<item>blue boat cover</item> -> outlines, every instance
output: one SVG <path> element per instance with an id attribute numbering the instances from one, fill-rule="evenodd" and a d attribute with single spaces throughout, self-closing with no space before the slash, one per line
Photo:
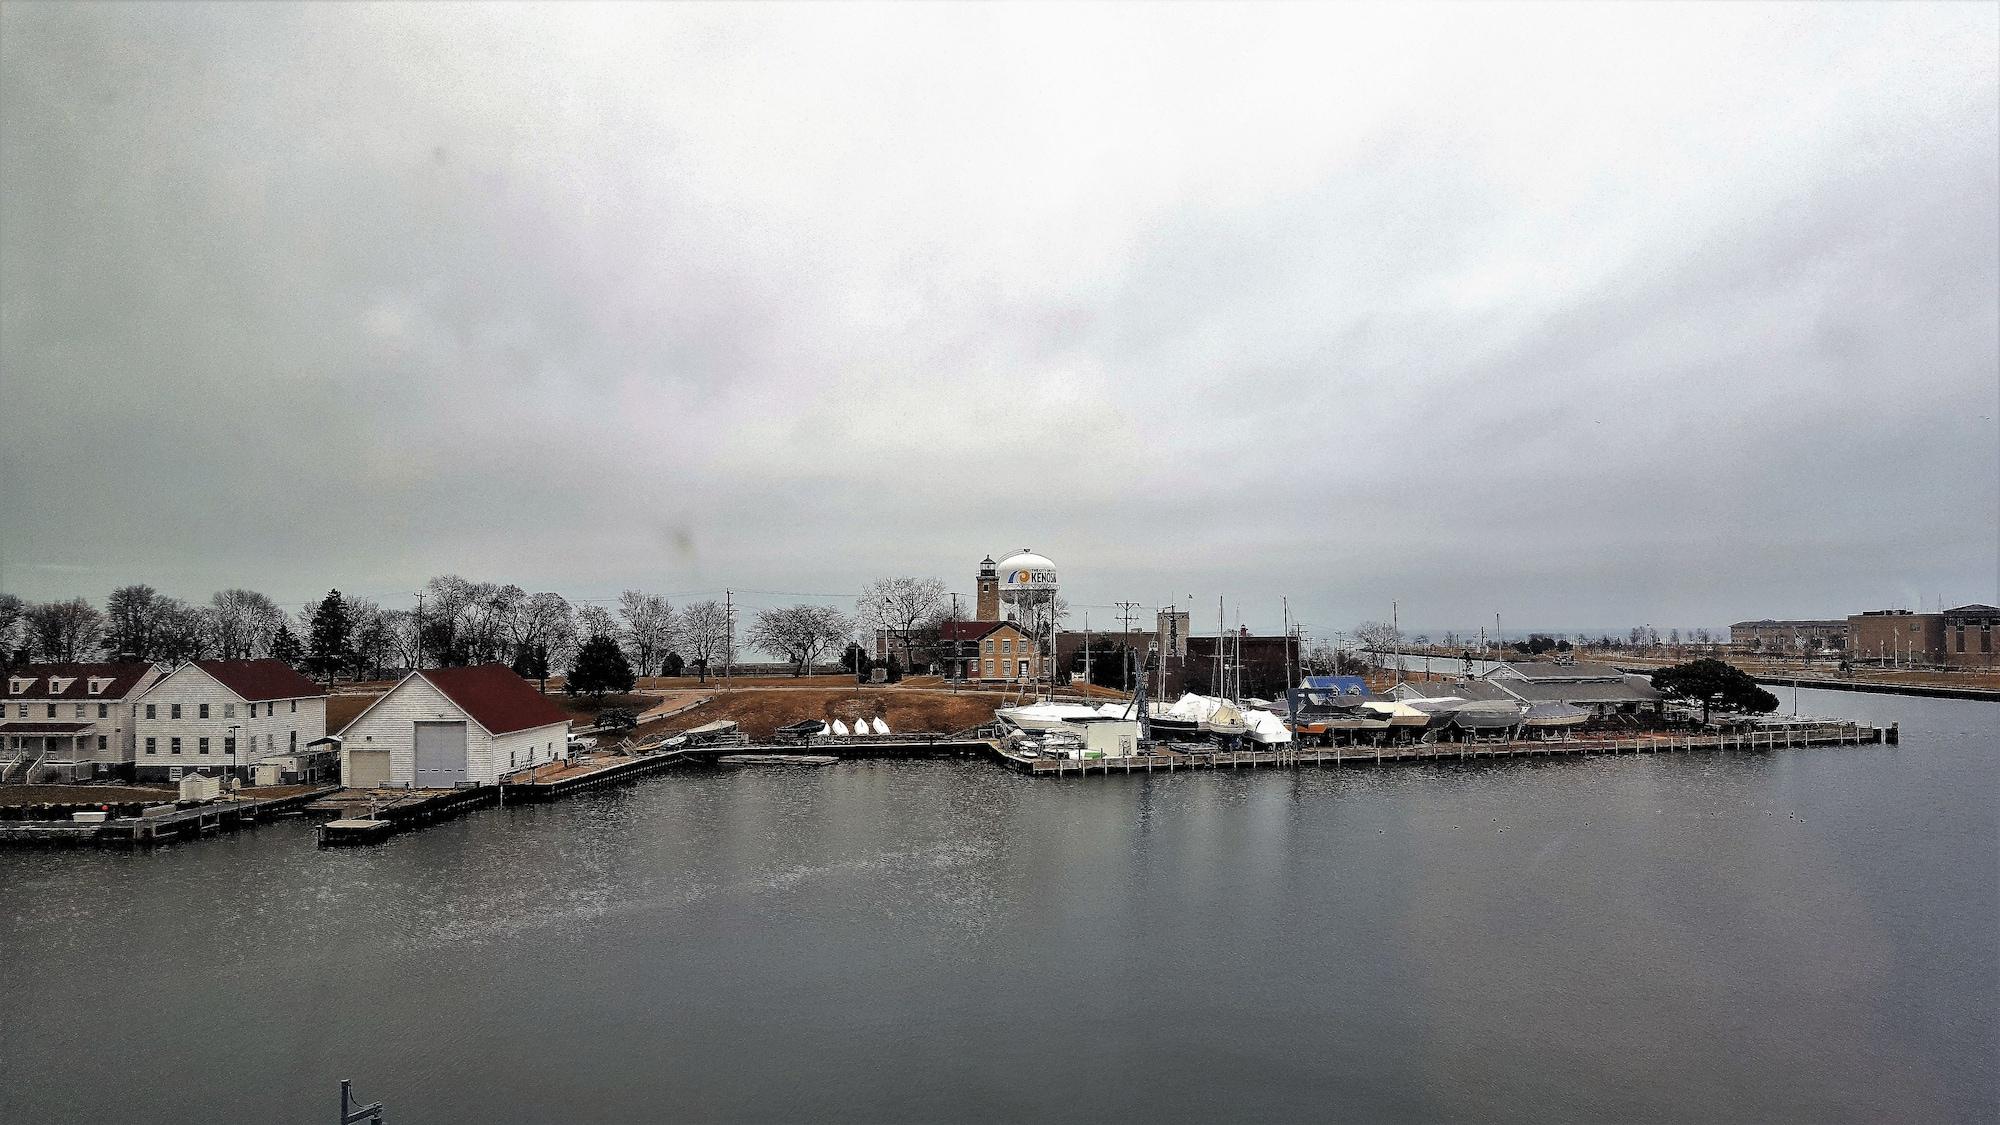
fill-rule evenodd
<path id="1" fill-rule="evenodd" d="M 1359 676 L 1308 676 L 1303 679 L 1300 703 L 1318 706 L 1352 706 L 1375 698 L 1369 689 L 1364 678 Z"/>

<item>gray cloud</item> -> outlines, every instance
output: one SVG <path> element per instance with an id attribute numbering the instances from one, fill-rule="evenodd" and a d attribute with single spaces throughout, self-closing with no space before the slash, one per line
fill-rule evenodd
<path id="1" fill-rule="evenodd" d="M 2000 29 L 1992 7 L 1244 9 L 8 5 L 0 31 L 0 585 L 29 597 L 93 594 L 130 579 L 191 595 L 244 584 L 296 601 L 331 586 L 388 594 L 447 570 L 567 590 L 850 590 L 884 572 L 936 573 L 966 585 L 978 555 L 1030 542 L 1062 563 L 1077 602 L 1242 597 L 1248 620 L 1273 624 L 1279 594 L 1327 630 L 1403 603 L 1418 624 L 1610 626 L 2000 598 Z"/>

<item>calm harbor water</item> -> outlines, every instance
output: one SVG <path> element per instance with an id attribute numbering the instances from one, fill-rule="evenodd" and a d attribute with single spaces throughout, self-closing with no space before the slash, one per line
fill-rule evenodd
<path id="1" fill-rule="evenodd" d="M 320 852 L 300 824 L 157 852 L 0 852 L 0 1120 L 324 1121 L 342 1076 L 404 1123 L 627 1121 L 1357 1120 L 1764 1121 L 1993 1120 L 2000 1053 L 2000 708 L 1985 703 L 1804 691 L 1806 712 L 1903 725 L 1902 746 L 1453 766 L 1032 781 L 979 762 L 846 764 L 821 770 L 690 772 L 549 807 L 487 812 L 376 848 Z"/>

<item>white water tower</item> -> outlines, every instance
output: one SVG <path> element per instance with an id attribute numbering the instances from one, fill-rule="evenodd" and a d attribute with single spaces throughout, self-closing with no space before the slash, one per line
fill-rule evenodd
<path id="1" fill-rule="evenodd" d="M 1032 608 L 1052 601 L 1059 587 L 1054 562 L 1025 548 L 997 564 L 999 597 L 1002 604 L 1014 611 L 1007 615 L 1022 621 Z"/>

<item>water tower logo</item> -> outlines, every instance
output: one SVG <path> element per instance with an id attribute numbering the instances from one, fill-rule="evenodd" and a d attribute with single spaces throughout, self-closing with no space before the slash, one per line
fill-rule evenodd
<path id="1" fill-rule="evenodd" d="M 1004 594 L 1036 593 L 1053 590 L 1058 587 L 1057 573 L 1052 560 L 1024 549 L 1000 563 L 1001 583 Z"/>

